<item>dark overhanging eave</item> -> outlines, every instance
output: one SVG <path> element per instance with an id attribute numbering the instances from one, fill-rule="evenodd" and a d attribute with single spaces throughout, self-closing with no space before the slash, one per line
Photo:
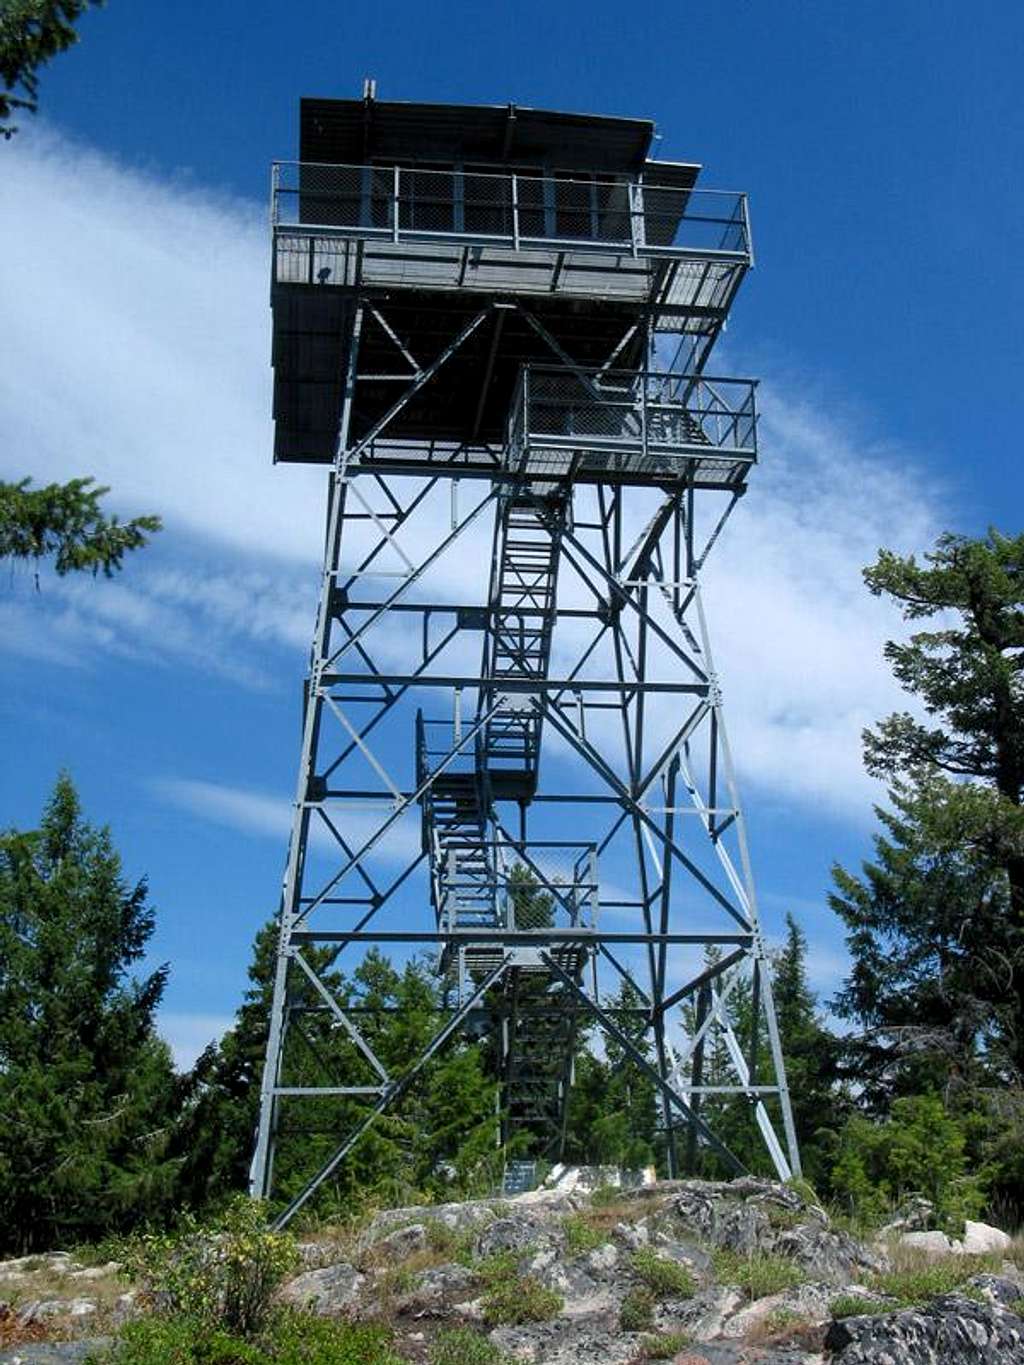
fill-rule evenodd
<path id="1" fill-rule="evenodd" d="M 343 100 L 306 97 L 300 101 L 300 161 L 332 164 L 361 164 L 373 160 L 460 162 L 521 165 L 615 173 L 634 173 L 642 171 L 650 153 L 655 126 L 651 120 L 548 110 L 512 105 L 470 105 L 368 100 Z M 694 180 L 700 167 L 693 166 Z"/>

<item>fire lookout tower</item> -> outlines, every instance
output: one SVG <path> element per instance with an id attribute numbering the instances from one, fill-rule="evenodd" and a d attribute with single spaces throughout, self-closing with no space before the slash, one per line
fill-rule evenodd
<path id="1" fill-rule="evenodd" d="M 306 694 L 298 784 L 280 919 L 280 945 L 252 1183 L 254 1195 L 274 1192 L 274 1157 L 314 1109 L 330 1134 L 330 1148 L 280 1218 L 287 1221 L 454 1035 L 489 1038 L 501 1077 L 499 1141 L 559 1159 L 579 1031 L 598 1024 L 656 1087 L 670 1170 L 679 1172 L 704 1144 L 735 1170 L 743 1167 L 714 1131 L 707 1095 L 743 1097 L 781 1179 L 800 1170 L 766 958 L 699 584 L 700 571 L 757 458 L 754 381 L 712 376 L 709 356 L 752 258 L 745 195 L 697 188 L 699 165 L 650 161 L 651 122 L 529 109 L 383 102 L 303 99 L 299 162 L 274 165 L 272 276 L 275 460 L 330 469 L 325 558 Z M 431 1044 L 394 1075 L 374 1052 L 364 1014 L 331 988 L 322 948 L 341 953 L 341 968 L 373 944 L 401 953 L 430 950 L 446 983 L 447 1011 Z M 311 1011 L 340 1031 L 362 1073 L 335 1075 L 308 1032 Z M 644 1047 L 607 1006 L 609 988 L 626 977 L 636 988 Z M 742 982 L 751 1022 L 740 1037 L 729 1005 Z M 730 1070 L 704 1083 L 708 1047 Z"/>

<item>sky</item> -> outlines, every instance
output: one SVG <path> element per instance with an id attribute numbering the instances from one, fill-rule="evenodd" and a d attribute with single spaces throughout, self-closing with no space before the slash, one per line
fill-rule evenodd
<path id="1" fill-rule="evenodd" d="M 660 158 L 701 161 L 707 186 L 750 191 L 756 258 L 718 353 L 729 372 L 759 376 L 761 466 L 707 568 L 708 605 L 768 931 L 776 939 L 789 909 L 807 933 L 812 983 L 826 1000 L 844 971 L 842 928 L 827 906 L 830 866 L 869 855 L 877 788 L 860 768 L 860 730 L 904 702 L 882 659 L 883 642 L 903 629 L 893 609 L 866 593 L 859 574 L 881 546 L 921 553 L 941 531 L 1019 530 L 1024 223 L 1024 114 L 1018 88 L 1024 12 L 1016 3 L 656 0 L 635 16 L 608 4 L 368 4 L 115 0 L 81 20 L 81 43 L 42 73 L 41 113 L 0 149 L 1 478 L 97 476 L 120 515 L 159 512 L 166 529 L 109 584 L 4 568 L 0 574 L 0 825 L 32 827 L 61 768 L 72 773 L 89 819 L 110 825 L 129 877 L 147 876 L 158 920 L 151 956 L 172 966 L 161 1026 L 182 1065 L 229 1023 L 243 988 L 252 935 L 277 907 L 298 754 L 302 676 L 312 631 L 325 475 L 271 462 L 267 193 L 271 159 L 296 156 L 299 96 L 355 97 L 371 75 L 382 98 L 533 105 L 654 118 Z"/>

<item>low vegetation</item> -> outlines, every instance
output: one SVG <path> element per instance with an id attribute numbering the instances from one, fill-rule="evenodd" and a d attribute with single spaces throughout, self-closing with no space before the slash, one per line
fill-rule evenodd
<path id="1" fill-rule="evenodd" d="M 641 1344 L 642 1357 L 646 1360 L 671 1360 L 690 1344 L 691 1339 L 686 1333 L 664 1333 L 645 1336 Z"/>
<path id="2" fill-rule="evenodd" d="M 212 1365 L 404 1365 L 402 1358 L 393 1351 L 391 1330 L 382 1325 L 324 1319 L 297 1312 L 277 1312 L 267 1317 L 259 1334 L 251 1339 L 211 1326 L 193 1316 L 162 1313 L 150 1315 L 124 1326 L 115 1344 L 109 1350 L 89 1358 L 87 1365 Z"/>
<path id="3" fill-rule="evenodd" d="M 743 1254 L 727 1248 L 717 1247 L 710 1250 L 715 1277 L 722 1282 L 735 1285 L 744 1291 L 748 1299 L 754 1300 L 792 1288 L 806 1282 L 807 1276 L 802 1267 L 788 1257 L 776 1253 L 758 1252 Z"/>
<path id="4" fill-rule="evenodd" d="M 631 1259 L 631 1266 L 634 1273 L 656 1299 L 692 1297 L 696 1287 L 695 1279 L 687 1267 L 660 1255 L 651 1248 L 642 1248 L 634 1253 Z"/>
<path id="5" fill-rule="evenodd" d="M 431 1344 L 429 1357 L 430 1365 L 510 1365 L 508 1357 L 484 1335 L 469 1327 L 454 1327 L 440 1331 Z"/>
<path id="6" fill-rule="evenodd" d="M 565 1217 L 562 1224 L 565 1241 L 566 1254 L 571 1258 L 595 1250 L 609 1240 L 605 1230 L 583 1215 L 573 1214 Z"/>
<path id="7" fill-rule="evenodd" d="M 519 1276 L 497 1283 L 484 1297 L 482 1303 L 484 1320 L 489 1327 L 519 1325 L 527 1323 L 548 1321 L 556 1317 L 564 1308 L 564 1299 L 558 1292 L 549 1288 L 532 1276 Z"/>
<path id="8" fill-rule="evenodd" d="M 920 1305 L 937 1296 L 954 1292 L 973 1294 L 967 1283 L 973 1276 L 986 1271 L 999 1271 L 1001 1256 L 931 1256 L 910 1248 L 898 1248 L 893 1254 L 891 1269 L 868 1276 L 867 1287 L 875 1293 L 894 1301 L 897 1307 L 910 1307 Z"/>
<path id="9" fill-rule="evenodd" d="M 830 1315 L 835 1320 L 858 1316 L 876 1315 L 893 1311 L 895 1304 L 879 1299 L 850 1294 L 844 1294 L 833 1299 L 829 1306 Z"/>
<path id="10" fill-rule="evenodd" d="M 628 1291 L 620 1306 L 619 1325 L 624 1332 L 643 1332 L 653 1327 L 656 1302 L 654 1295 L 646 1286 L 640 1286 Z"/>

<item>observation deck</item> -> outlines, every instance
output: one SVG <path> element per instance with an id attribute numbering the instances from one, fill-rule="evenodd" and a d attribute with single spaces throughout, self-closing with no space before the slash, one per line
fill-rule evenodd
<path id="1" fill-rule="evenodd" d="M 656 163 L 637 175 L 611 178 L 592 172 L 574 176 L 426 170 L 413 166 L 329 165 L 277 162 L 273 167 L 274 285 L 462 290 L 501 294 L 554 295 L 641 303 L 664 310 L 718 310 L 726 306 L 752 256 L 745 194 L 693 188 L 695 168 L 686 164 Z"/>
<path id="2" fill-rule="evenodd" d="M 508 411 L 525 365 L 549 363 L 564 354 L 584 368 L 643 368 L 650 339 L 663 332 L 684 348 L 679 369 L 700 373 L 753 257 L 746 194 L 696 187 L 699 165 L 648 160 L 654 126 L 646 120 L 610 119 L 507 107 L 432 106 L 320 100 L 303 102 L 300 160 L 274 163 L 272 178 L 272 276 L 275 460 L 331 464 L 336 457 L 344 375 L 354 382 L 348 445 L 365 440 L 402 392 L 436 362 L 452 339 L 470 330 L 438 374 L 388 424 L 387 438 L 421 445 L 435 470 L 444 468 L 446 450 L 477 451 L 462 472 L 485 472 L 488 448 L 496 456 L 505 438 Z"/>

